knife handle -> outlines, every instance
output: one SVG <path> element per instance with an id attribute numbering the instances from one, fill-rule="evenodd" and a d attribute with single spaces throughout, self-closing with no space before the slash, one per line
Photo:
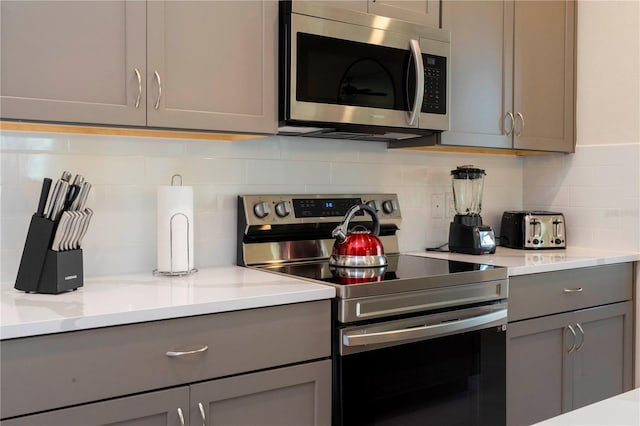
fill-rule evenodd
<path id="1" fill-rule="evenodd" d="M 40 196 L 36 213 L 40 217 L 44 217 L 45 208 L 47 201 L 52 182 L 52 178 L 44 178 L 43 181 Z"/>

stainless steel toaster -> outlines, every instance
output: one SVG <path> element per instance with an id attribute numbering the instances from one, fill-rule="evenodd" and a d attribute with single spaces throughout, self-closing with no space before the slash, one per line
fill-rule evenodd
<path id="1" fill-rule="evenodd" d="M 566 247 L 565 219 L 563 213 L 544 211 L 505 211 L 502 217 L 500 235 L 500 245 L 507 247 L 519 249 L 539 249 L 562 248 Z"/>

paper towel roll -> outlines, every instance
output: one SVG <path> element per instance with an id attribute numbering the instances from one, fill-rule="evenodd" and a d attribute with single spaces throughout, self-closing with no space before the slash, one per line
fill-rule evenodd
<path id="1" fill-rule="evenodd" d="M 187 272 L 194 269 L 194 228 L 193 205 L 193 188 L 189 186 L 160 186 L 157 190 L 157 271 L 162 272 Z"/>

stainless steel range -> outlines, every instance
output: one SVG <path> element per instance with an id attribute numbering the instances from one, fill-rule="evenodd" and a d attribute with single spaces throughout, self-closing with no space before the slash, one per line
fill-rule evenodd
<path id="1" fill-rule="evenodd" d="M 505 423 L 505 345 L 508 285 L 506 269 L 489 265 L 427 258 L 399 253 L 398 234 L 401 223 L 401 212 L 397 194 L 276 195 L 243 195 L 238 197 L 238 264 L 334 286 L 337 294 L 333 304 L 334 425 L 404 425 L 433 423 L 438 424 L 486 424 L 497 425 Z M 379 234 L 388 262 L 386 266 L 371 268 L 341 268 L 330 265 L 328 260 L 334 243 L 332 233 L 350 208 L 364 203 L 377 212 Z M 360 212 L 349 221 L 353 227 L 373 229 L 373 218 Z"/>

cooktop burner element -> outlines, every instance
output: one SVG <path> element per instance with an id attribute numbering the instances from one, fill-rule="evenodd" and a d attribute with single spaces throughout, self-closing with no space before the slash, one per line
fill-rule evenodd
<path id="1" fill-rule="evenodd" d="M 397 233 L 401 222 L 400 209 L 397 194 L 380 194 L 332 195 L 246 195 L 238 197 L 238 264 L 335 286 L 338 302 L 338 321 L 345 323 L 421 311 L 496 301 L 506 299 L 508 288 L 506 269 L 489 265 L 454 261 L 399 254 Z M 334 242 L 330 232 L 343 220 L 344 215 L 352 206 L 364 203 L 377 211 L 380 227 L 380 238 L 389 263 L 385 266 L 369 268 L 331 266 L 328 261 Z M 352 218 L 353 225 L 371 229 L 373 224 L 370 215 L 357 215 Z"/>

